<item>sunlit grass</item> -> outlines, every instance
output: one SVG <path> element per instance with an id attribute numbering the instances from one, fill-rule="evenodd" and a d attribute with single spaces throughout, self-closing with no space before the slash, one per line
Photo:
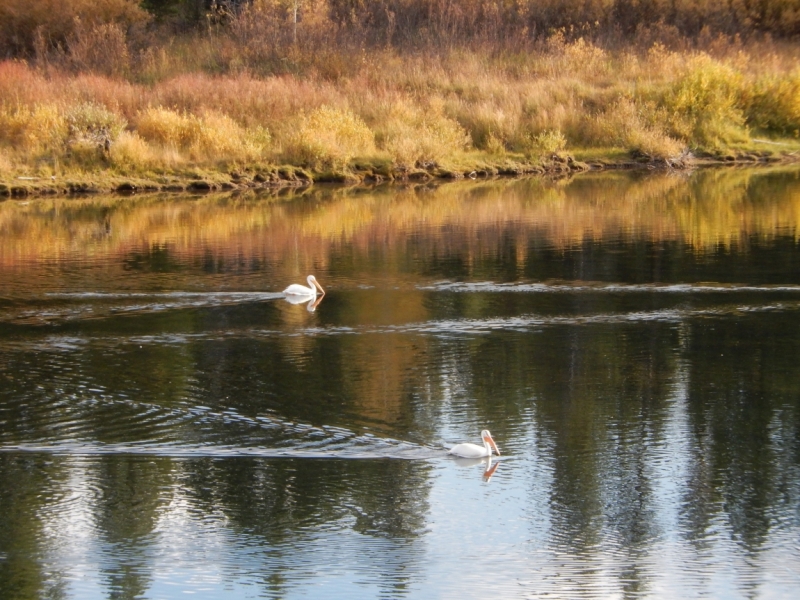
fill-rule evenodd
<path id="1" fill-rule="evenodd" d="M 257 69 L 223 67 L 217 75 L 191 62 L 216 51 L 218 59 L 247 61 L 245 50 L 229 35 L 195 40 L 194 58 L 179 40 L 170 52 L 161 47 L 146 55 L 129 79 L 53 67 L 35 68 L 19 61 L 0 62 L 0 141 L 7 172 L 97 170 L 126 173 L 199 167 L 219 169 L 288 163 L 322 171 L 348 171 L 356 161 L 378 164 L 389 161 L 397 168 L 436 163 L 465 164 L 471 150 L 479 150 L 484 161 L 498 165 L 509 159 L 534 162 L 555 153 L 603 148 L 607 158 L 617 155 L 614 148 L 659 160 L 694 153 L 763 151 L 757 139 L 779 139 L 791 145 L 769 148 L 775 154 L 800 149 L 800 75 L 793 61 L 799 54 L 792 46 L 719 46 L 710 51 L 673 51 L 657 43 L 644 51 L 633 46 L 610 51 L 581 38 L 569 40 L 559 31 L 533 50 L 492 54 L 461 48 L 431 55 L 403 54 L 389 48 L 368 53 L 342 48 L 340 68 L 324 69 L 299 47 L 293 55 L 297 73 L 256 75 Z"/>

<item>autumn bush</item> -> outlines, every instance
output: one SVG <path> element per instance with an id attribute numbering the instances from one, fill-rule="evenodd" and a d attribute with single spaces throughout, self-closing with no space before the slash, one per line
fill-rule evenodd
<path id="1" fill-rule="evenodd" d="M 271 139 L 268 131 L 261 127 L 243 128 L 230 117 L 217 111 L 206 110 L 198 114 L 180 113 L 174 110 L 161 107 L 154 107 L 146 110 L 137 119 L 136 132 L 143 139 L 154 144 L 160 148 L 186 154 L 186 159 L 197 162 L 215 162 L 258 161 L 265 157 L 269 149 Z"/>
<path id="2" fill-rule="evenodd" d="M 408 166 L 413 166 L 418 163 L 436 162 L 464 151 L 471 145 L 471 138 L 457 120 L 450 118 L 444 114 L 444 109 L 441 103 L 433 102 L 427 106 L 405 100 L 397 100 L 389 106 L 385 114 L 375 126 L 378 132 L 379 145 L 385 150 L 396 163 Z"/>
<path id="3" fill-rule="evenodd" d="M 36 104 L 30 105 L 5 105 L 0 108 L 0 145 L 24 158 L 37 158 L 43 155 L 60 155 L 63 151 L 68 132 L 67 121 L 63 111 L 58 105 L 51 103 Z"/>
<path id="4" fill-rule="evenodd" d="M 790 73 L 782 76 L 774 74 L 767 74 L 757 79 L 752 88 L 750 101 L 747 105 L 746 111 L 748 122 L 754 127 L 763 131 L 769 131 L 800 138 L 800 68 Z"/>
<path id="5" fill-rule="evenodd" d="M 296 127 L 286 136 L 283 157 L 288 162 L 320 169 L 344 168 L 354 157 L 375 153 L 374 135 L 361 118 L 347 109 L 328 106 L 322 106 L 313 110 L 307 115 L 301 115 L 297 120 Z"/>
<path id="6" fill-rule="evenodd" d="M 620 98 L 605 108 L 591 119 L 587 124 L 583 142 L 588 145 L 604 147 L 616 147 L 623 148 L 638 154 L 658 159 L 664 159 L 680 155 L 687 147 L 687 143 L 667 134 L 666 114 L 650 103 L 641 99 L 637 102 L 630 96 Z"/>
<path id="7" fill-rule="evenodd" d="M 86 30 L 101 25 L 115 23 L 120 27 L 144 22 L 149 18 L 147 12 L 141 8 L 138 0 L 4 0 L 0 5 L 0 55 L 23 56 L 32 54 L 37 48 L 41 51 L 61 45 L 62 46 L 80 29 Z"/>
<path id="8" fill-rule="evenodd" d="M 687 66 L 686 71 L 673 83 L 665 94 L 662 102 L 665 109 L 671 133 L 679 139 L 704 147 L 722 147 L 727 144 L 746 140 L 748 136 L 745 126 L 745 117 L 742 104 L 742 92 L 744 85 L 744 79 L 741 73 L 731 66 L 714 60 L 705 54 L 692 59 Z"/>

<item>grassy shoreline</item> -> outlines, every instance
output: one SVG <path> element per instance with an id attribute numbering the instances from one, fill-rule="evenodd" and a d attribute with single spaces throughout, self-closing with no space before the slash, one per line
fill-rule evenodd
<path id="1" fill-rule="evenodd" d="M 124 194 L 148 192 L 207 192 L 297 187 L 306 187 L 319 183 L 332 183 L 351 186 L 396 183 L 457 180 L 485 180 L 500 177 L 543 176 L 554 178 L 569 177 L 583 172 L 606 170 L 675 170 L 716 167 L 734 167 L 800 163 L 800 143 L 792 151 L 775 152 L 753 149 L 706 156 L 685 158 L 680 162 L 654 161 L 647 157 L 626 156 L 622 151 L 611 149 L 575 153 L 581 160 L 566 152 L 532 163 L 519 156 L 517 161 L 508 157 L 494 162 L 484 158 L 449 168 L 434 164 L 406 169 L 395 169 L 384 164 L 356 163 L 346 170 L 317 172 L 293 166 L 269 166 L 257 169 L 247 168 L 240 171 L 195 171 L 183 173 L 125 175 L 106 172 L 76 173 L 61 177 L 42 177 L 19 175 L 0 176 L 0 198 L 20 198 L 57 195 Z"/>
<path id="2" fill-rule="evenodd" d="M 683 168 L 713 164 L 794 161 L 800 151 L 800 45 L 787 42 L 742 43 L 713 39 L 705 49 L 670 49 L 658 42 L 643 47 L 630 44 L 611 48 L 557 31 L 531 48 L 519 51 L 458 48 L 432 53 L 380 48 L 341 49 L 322 57 L 292 45 L 297 73 L 260 73 L 258 60 L 225 31 L 207 37 L 190 37 L 164 49 L 156 62 L 142 60 L 138 70 L 80 66 L 48 58 L 0 61 L 0 196 L 148 190 L 202 190 L 309 185 L 317 181 L 346 183 L 471 178 L 532 174 L 558 175 L 603 168 Z M 192 44 L 199 62 L 193 63 L 185 44 Z M 224 59 L 220 72 L 207 71 Z M 120 49 L 128 48 L 121 31 Z"/>

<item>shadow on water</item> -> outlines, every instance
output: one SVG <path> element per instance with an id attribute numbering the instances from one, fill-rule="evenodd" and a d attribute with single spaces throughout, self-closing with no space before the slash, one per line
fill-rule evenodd
<path id="1" fill-rule="evenodd" d="M 174 597 L 185 592 L 202 597 L 376 597 L 684 597 L 778 597 L 800 588 L 800 366 L 800 177 L 796 170 L 727 171 L 675 175 L 603 174 L 562 182 L 528 180 L 346 191 L 311 191 L 289 203 L 268 195 L 52 199 L 0 203 L 0 591 L 15 597 Z M 491 430 L 503 452 L 501 459 L 466 464 L 445 454 L 451 444 L 476 440 L 484 427 Z M 328 294 L 304 304 L 286 302 L 280 290 L 314 272 Z"/>

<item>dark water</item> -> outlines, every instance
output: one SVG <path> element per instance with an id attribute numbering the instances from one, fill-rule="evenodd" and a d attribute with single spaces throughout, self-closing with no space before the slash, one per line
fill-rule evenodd
<path id="1" fill-rule="evenodd" d="M 721 171 L 676 175 L 606 174 L 553 182 L 539 180 L 230 196 L 51 199 L 0 203 L 0 595 L 4 598 L 448 598 L 631 597 L 796 598 L 800 586 L 800 170 Z M 503 455 L 490 463 L 456 461 L 445 450 L 459 441 L 477 441 L 482 428 L 491 429 Z M 314 272 L 328 293 L 313 310 L 284 301 L 280 290 Z"/>

